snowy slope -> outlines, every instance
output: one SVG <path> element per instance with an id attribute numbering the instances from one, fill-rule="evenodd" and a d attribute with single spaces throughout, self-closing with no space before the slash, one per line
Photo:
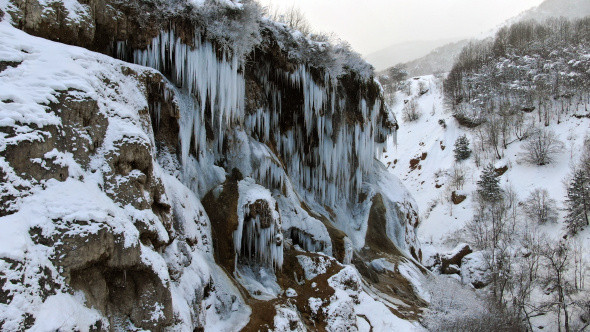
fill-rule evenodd
<path id="1" fill-rule="evenodd" d="M 461 127 L 449 112 L 445 111 L 441 87 L 441 77 L 424 76 L 410 79 L 406 88 L 396 93 L 396 103 L 392 109 L 396 116 L 401 119 L 405 100 L 415 100 L 422 115 L 418 121 L 400 123 L 397 145 L 390 141 L 382 160 L 388 167 L 389 171 L 399 177 L 415 198 L 419 207 L 421 221 L 417 232 L 424 255 L 424 263 L 428 265 L 434 255 L 447 253 L 454 255 L 453 250 L 458 244 L 469 241 L 463 228 L 473 217 L 475 210 L 474 197 L 482 167 L 477 167 L 473 156 L 458 164 L 465 172 L 465 186 L 456 193 L 468 196 L 466 200 L 456 206 L 451 200 L 452 192 L 456 189 L 451 187 L 449 177 L 458 163 L 454 161 L 454 143 L 458 137 L 465 134 L 470 139 L 472 149 L 478 130 Z M 500 178 L 502 187 L 514 189 L 520 202 L 524 200 L 532 190 L 539 188 L 547 189 L 551 198 L 555 199 L 562 218 L 566 189 L 566 181 L 570 178 L 572 165 L 579 160 L 585 138 L 590 134 L 590 119 L 569 117 L 563 119 L 559 124 L 552 122 L 550 127 L 564 144 L 553 164 L 542 166 L 530 165 L 522 160 L 523 142 L 515 141 L 509 145 L 502 159 L 493 162 L 497 169 L 507 166 L 508 170 Z M 535 226 L 541 233 L 556 242 L 566 234 L 565 225 L 561 217 L 558 222 Z M 556 330 L 556 317 L 552 312 L 532 319 L 535 328 Z M 590 230 L 586 229 L 575 237 L 575 243 L 581 243 L 584 260 L 590 262 Z M 535 303 L 550 299 L 547 294 L 537 289 L 532 296 Z M 585 276 L 590 275 L 590 270 L 586 267 Z M 517 227 L 525 227 L 521 220 Z M 429 92 L 421 95 L 425 87 Z M 583 292 L 576 297 L 585 298 Z M 441 119 L 447 127 L 440 124 Z M 431 287 L 438 282 L 432 282 Z M 411 166 L 412 159 L 415 166 Z"/>
<path id="2" fill-rule="evenodd" d="M 154 298 L 139 291 L 149 316 L 143 318 L 145 328 L 170 319 L 173 313 L 177 318 L 176 327 L 188 329 L 202 320 L 214 329 L 227 330 L 242 326 L 250 311 L 236 295 L 240 293 L 215 264 L 212 253 L 209 221 L 198 198 L 174 177 L 166 174 L 149 154 L 155 148 L 153 134 L 146 118 L 147 101 L 141 75 L 155 75 L 153 70 L 127 64 L 97 53 L 33 37 L 3 22 L 0 26 L 0 59 L 14 62 L 0 73 L 0 125 L 13 130 L 0 134 L 0 169 L 5 176 L 0 189 L 15 193 L 11 208 L 19 211 L 0 218 L 0 261 L 3 284 L 12 301 L 8 304 L 0 304 L 0 319 L 5 330 L 31 329 L 36 330 L 77 329 L 86 330 L 91 326 L 108 328 L 109 321 L 83 292 L 72 290 L 62 273 L 74 275 L 80 269 L 104 260 L 115 271 L 121 268 L 129 269 L 129 279 L 136 269 L 145 269 L 144 278 L 154 278 L 155 292 L 162 292 L 161 285 L 166 285 L 170 292 Z M 56 113 L 47 105 L 58 102 L 65 95 L 74 100 L 97 100 L 97 114 L 108 119 L 105 136 L 100 138 L 97 154 L 88 150 L 93 138 L 82 128 L 77 134 L 86 144 L 71 136 L 64 115 L 67 104 L 62 104 L 64 113 Z M 6 150 L 25 142 L 42 142 L 51 139 L 52 125 L 62 129 L 61 136 L 49 152 L 32 161 L 47 170 L 63 166 L 67 175 L 65 181 L 32 179 L 26 173 L 16 173 L 7 159 Z M 153 169 L 144 173 L 136 169 L 126 174 L 113 174 L 113 156 L 125 155 L 124 147 L 136 145 L 146 147 Z M 174 232 L 151 210 L 142 208 L 143 201 L 160 200 L 163 205 L 172 204 L 179 228 Z M 130 202 L 121 201 L 123 194 L 131 190 L 127 186 L 144 177 L 146 183 L 163 183 L 166 193 L 156 199 L 148 187 Z M 186 289 L 202 289 L 210 280 L 215 274 L 216 295 L 199 301 L 199 294 Z M 154 243 L 171 242 L 164 252 L 139 239 L 146 230 L 155 234 Z M 214 308 L 195 315 L 194 303 L 203 300 Z M 162 312 L 168 298 L 173 312 Z M 215 306 L 232 306 L 233 310 L 215 310 Z M 61 146 L 59 139 L 70 140 L 69 144 Z M 70 244 L 77 255 L 73 257 L 66 255 L 71 251 Z M 38 237 L 29 229 L 39 229 Z M 119 249 L 114 255 L 109 246 Z M 86 257 L 98 251 L 97 257 Z"/>
<path id="3" fill-rule="evenodd" d="M 452 189 L 448 183 L 448 177 L 455 163 L 453 150 L 456 139 L 464 133 L 472 143 L 476 142 L 475 131 L 460 126 L 450 113 L 445 110 L 441 88 L 442 82 L 440 77 L 430 76 L 422 76 L 408 81 L 410 85 L 410 94 L 401 91 L 396 94 L 397 102 L 391 110 L 401 119 L 404 100 L 415 99 L 423 115 L 417 122 L 401 122 L 398 137 L 398 145 L 390 143 L 382 159 L 390 171 L 401 179 L 417 201 L 422 219 L 418 234 L 423 245 L 431 244 L 438 248 L 450 249 L 456 244 L 455 233 L 474 215 L 471 207 L 473 195 L 480 173 L 474 162 L 473 157 L 461 163 L 466 172 L 466 184 L 461 193 L 467 195 L 467 200 L 457 206 L 450 202 Z M 539 167 L 528 164 L 522 160 L 523 142 L 512 142 L 506 151 L 504 159 L 493 162 L 497 168 L 508 166 L 508 170 L 501 178 L 501 184 L 505 187 L 513 186 L 522 201 L 534 188 L 544 188 L 549 190 L 551 197 L 560 202 L 564 202 L 566 191 L 564 180 L 571 174 L 571 164 L 579 159 L 585 137 L 590 135 L 590 120 L 583 118 L 568 117 L 559 124 L 552 123 L 551 127 L 565 145 L 553 164 Z M 564 233 L 563 224 L 549 226 L 549 233 L 559 235 Z M 413 159 L 421 159 L 423 153 L 427 154 L 425 159 L 419 161 L 418 167 L 412 169 L 409 161 Z M 429 91 L 420 97 L 419 84 L 428 87 Z M 446 129 L 439 123 L 440 119 L 446 123 Z"/>

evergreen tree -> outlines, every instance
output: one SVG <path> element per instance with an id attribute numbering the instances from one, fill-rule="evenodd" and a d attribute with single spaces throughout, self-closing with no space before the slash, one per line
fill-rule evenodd
<path id="1" fill-rule="evenodd" d="M 589 213 L 590 215 L 590 179 L 583 169 L 575 172 L 573 177 L 567 190 L 566 208 L 567 214 L 566 221 L 568 230 L 573 234 L 577 233 L 583 226 L 590 224 Z"/>
<path id="2" fill-rule="evenodd" d="M 456 161 L 461 161 L 469 158 L 471 154 L 472 151 L 469 147 L 469 141 L 465 134 L 463 135 L 458 138 L 455 143 L 455 147 L 454 152 Z"/>
<path id="3" fill-rule="evenodd" d="M 480 180 L 477 182 L 478 186 L 478 193 L 483 200 L 487 202 L 497 202 L 502 200 L 502 190 L 499 184 L 499 176 L 495 170 L 493 164 L 489 164 L 489 165 L 485 167 L 482 173 Z"/>

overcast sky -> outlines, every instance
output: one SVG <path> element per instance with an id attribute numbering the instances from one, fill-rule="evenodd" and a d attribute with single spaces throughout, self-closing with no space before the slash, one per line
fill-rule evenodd
<path id="1" fill-rule="evenodd" d="M 324 32 L 333 32 L 341 38 L 348 41 L 357 51 L 365 55 L 401 42 L 419 40 L 435 40 L 459 37 L 472 37 L 488 31 L 507 19 L 512 17 L 525 10 L 540 4 L 543 0 L 258 0 L 265 5 L 270 4 L 279 8 L 289 8 L 294 4 L 303 11 L 314 30 Z"/>

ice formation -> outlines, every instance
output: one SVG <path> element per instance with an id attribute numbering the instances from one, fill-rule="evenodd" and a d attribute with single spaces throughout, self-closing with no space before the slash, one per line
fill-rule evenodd
<path id="1" fill-rule="evenodd" d="M 364 98 L 355 107 L 362 114 L 362 120 L 351 124 L 342 119 L 347 100 L 338 97 L 338 80 L 325 73 L 322 81 L 316 82 L 309 68 L 301 64 L 293 73 L 287 72 L 277 69 L 272 69 L 268 66 L 258 70 L 257 74 L 269 103 L 270 111 L 259 110 L 248 115 L 245 124 L 252 133 L 264 142 L 275 142 L 278 153 L 287 164 L 287 169 L 292 179 L 304 189 L 314 193 L 318 200 L 332 206 L 340 202 L 350 202 L 361 187 L 363 176 L 372 171 L 372 162 L 379 147 L 376 140 L 386 132 L 390 133 L 392 129 L 388 129 L 383 126 L 379 116 L 381 105 L 379 99 L 370 106 Z M 303 103 L 302 107 L 303 121 L 284 131 L 280 130 L 280 119 L 283 111 L 281 102 L 284 86 L 301 92 L 303 96 Z"/>
<path id="2" fill-rule="evenodd" d="M 237 216 L 238 214 L 238 226 L 233 235 L 234 247 L 237 257 L 236 263 L 241 259 L 252 264 L 259 264 L 276 268 L 281 268 L 283 261 L 283 241 L 279 213 L 275 208 L 276 203 L 271 194 L 267 189 L 254 183 L 253 179 L 248 178 L 238 183 L 238 189 L 239 195 Z"/>
<path id="3" fill-rule="evenodd" d="M 286 192 L 292 190 L 304 199 L 310 198 L 321 206 L 341 209 L 358 203 L 357 197 L 363 185 L 374 171 L 374 159 L 381 152 L 387 136 L 396 132 L 395 119 L 385 111 L 380 99 L 362 92 L 364 84 L 374 84 L 358 78 L 331 77 L 328 71 L 300 64 L 290 71 L 272 66 L 267 63 L 246 64 L 243 59 L 218 51 L 212 42 L 201 40 L 198 31 L 191 43 L 186 43 L 171 30 L 155 36 L 147 48 L 142 50 L 129 50 L 124 42 L 117 43 L 117 55 L 158 70 L 167 75 L 178 87 L 171 87 L 163 93 L 165 99 L 173 98 L 180 109 L 180 160 L 183 171 L 183 181 L 201 197 L 217 183 L 223 182 L 224 170 L 214 165 L 227 162 L 224 140 L 234 138 L 236 131 L 243 132 L 250 143 L 251 153 L 256 154 L 255 163 L 241 170 L 256 183 L 274 191 Z M 235 254 L 262 264 L 281 267 L 282 247 L 272 244 L 280 232 L 279 222 L 263 228 L 260 216 L 247 217 L 249 206 L 245 203 L 239 206 L 240 224 L 234 235 Z M 311 232 L 302 225 L 291 223 L 285 235 L 290 236 L 305 250 L 331 252 L 330 241 L 320 240 L 322 232 Z M 246 80 L 243 74 L 246 65 L 253 74 L 247 84 L 259 85 L 263 99 L 254 109 L 246 109 Z M 161 109 L 157 104 L 150 107 L 157 126 Z M 355 91 L 362 90 L 358 96 L 351 96 L 345 85 L 351 82 Z"/>
<path id="4" fill-rule="evenodd" d="M 286 233 L 288 236 L 293 241 L 293 245 L 297 245 L 301 248 L 306 251 L 313 252 L 324 252 L 324 243 L 315 240 L 312 235 L 295 227 L 291 227 Z"/>
<path id="5" fill-rule="evenodd" d="M 338 78 L 332 77 L 326 72 L 319 81 L 310 68 L 301 64 L 292 72 L 271 68 L 269 64 L 257 69 L 257 78 L 263 89 L 268 105 L 245 114 L 245 80 L 242 74 L 241 59 L 223 53 L 219 56 L 212 43 L 201 40 L 197 32 L 192 46 L 185 44 L 172 30 L 158 35 L 145 50 L 132 50 L 132 58 L 135 63 L 154 68 L 168 74 L 174 82 L 196 97 L 196 102 L 185 101 L 194 112 L 184 112 L 181 123 L 182 164 L 187 165 L 191 136 L 197 149 L 195 153 L 200 159 L 206 148 L 205 121 L 210 121 L 216 135 L 217 153 L 222 149 L 225 131 L 237 125 L 243 125 L 249 134 L 264 143 L 272 143 L 285 165 L 275 160 L 270 160 L 264 164 L 253 175 L 257 181 L 272 188 L 281 188 L 285 175 L 280 166 L 284 166 L 297 188 L 313 193 L 318 200 L 329 206 L 351 202 L 360 189 L 365 176 L 371 172 L 375 153 L 382 150 L 380 144 L 384 136 L 395 131 L 389 118 L 383 121 L 381 100 L 369 101 L 362 99 L 353 107 L 360 115 L 345 114 L 347 99 L 340 97 Z M 302 120 L 298 119 L 299 114 L 290 114 L 293 123 L 286 125 L 283 112 L 285 87 L 299 92 L 303 98 L 301 108 Z M 118 42 L 116 54 L 120 57 L 129 57 L 125 42 Z"/>
<path id="6" fill-rule="evenodd" d="M 200 113 L 194 115 L 192 119 L 183 119 L 184 125 L 194 125 L 196 135 L 200 132 L 196 130 L 204 121 L 206 114 L 210 116 L 211 123 L 218 129 L 216 133 L 220 135 L 218 141 L 221 146 L 225 129 L 234 123 L 242 121 L 245 107 L 245 81 L 241 73 L 237 58 L 229 56 L 224 52 L 219 60 L 211 42 L 202 40 L 197 32 L 193 41 L 194 46 L 187 45 L 172 31 L 162 31 L 157 37 L 153 38 L 150 45 L 144 50 L 133 50 L 132 59 L 134 63 L 153 68 L 170 75 L 173 81 L 187 90 L 198 99 Z M 118 42 L 116 54 L 120 57 L 126 57 L 128 53 L 125 42 Z"/>

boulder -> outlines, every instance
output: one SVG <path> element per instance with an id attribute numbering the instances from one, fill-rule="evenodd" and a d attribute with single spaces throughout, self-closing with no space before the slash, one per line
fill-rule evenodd
<path id="1" fill-rule="evenodd" d="M 463 257 L 461 264 L 461 280 L 463 284 L 472 285 L 474 288 L 479 289 L 484 287 L 488 285 L 491 281 L 491 277 L 489 269 L 485 260 L 482 252 L 475 252 L 470 254 Z"/>
<path id="2" fill-rule="evenodd" d="M 456 205 L 460 204 L 464 201 L 465 201 L 467 197 L 468 196 L 459 194 L 455 191 L 452 192 L 452 196 L 451 198 L 452 202 Z"/>
<path id="3" fill-rule="evenodd" d="M 444 274 L 451 274 L 456 273 L 459 271 L 451 273 L 447 270 L 450 265 L 454 265 L 460 267 L 462 263 L 462 259 L 473 252 L 468 244 L 463 243 L 458 245 L 451 251 L 445 254 L 441 255 L 441 272 Z"/>

